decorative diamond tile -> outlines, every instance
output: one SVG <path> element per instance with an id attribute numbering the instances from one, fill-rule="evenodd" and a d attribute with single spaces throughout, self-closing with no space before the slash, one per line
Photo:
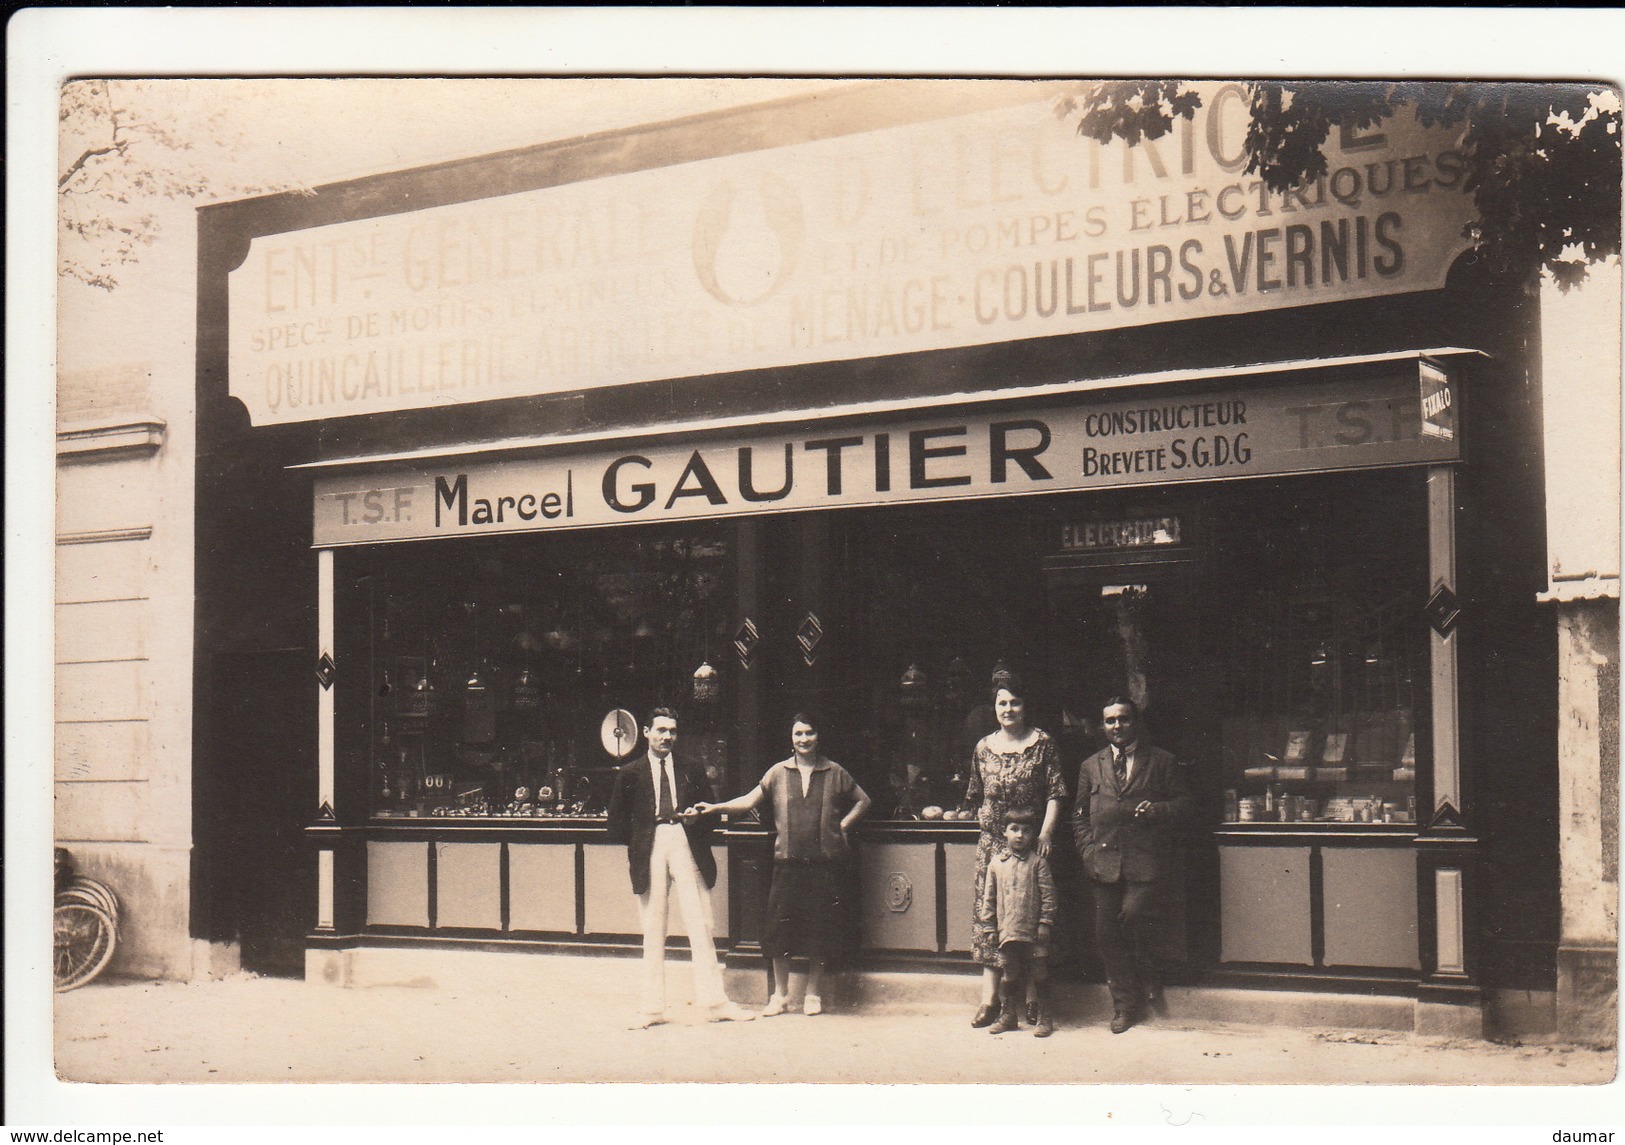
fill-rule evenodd
<path id="1" fill-rule="evenodd" d="M 336 821 L 336 816 L 329 802 L 323 801 L 317 811 L 317 821 Z"/>
<path id="2" fill-rule="evenodd" d="M 1448 585 L 1441 584 L 1437 587 L 1424 608 L 1424 616 L 1437 633 L 1442 637 L 1448 636 L 1458 621 L 1461 611 L 1458 599 Z"/>
<path id="3" fill-rule="evenodd" d="M 315 674 L 322 688 L 326 691 L 332 687 L 336 674 L 336 665 L 330 654 L 324 651 L 316 663 Z"/>
<path id="4" fill-rule="evenodd" d="M 815 614 L 809 611 L 802 621 L 796 632 L 796 639 L 801 649 L 804 662 L 809 668 L 814 665 L 816 658 L 816 650 L 824 633 L 822 626 Z"/>
<path id="5" fill-rule="evenodd" d="M 751 619 L 747 617 L 742 622 L 734 634 L 733 646 L 742 668 L 750 669 L 754 653 L 761 640 L 759 632 Z"/>
<path id="6" fill-rule="evenodd" d="M 1429 831 L 1445 828 L 1454 828 L 1461 829 L 1466 826 L 1461 812 L 1446 799 L 1437 808 L 1426 826 Z"/>

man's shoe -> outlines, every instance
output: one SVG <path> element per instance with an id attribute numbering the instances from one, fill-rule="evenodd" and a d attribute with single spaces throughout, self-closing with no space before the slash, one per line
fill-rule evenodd
<path id="1" fill-rule="evenodd" d="M 1119 1008 L 1115 1010 L 1109 1024 L 1110 1031 L 1114 1034 L 1120 1034 L 1126 1031 L 1136 1023 L 1136 1016 L 1132 1011 Z"/>
<path id="2" fill-rule="evenodd" d="M 730 1003 L 724 1003 L 711 1008 L 708 1018 L 709 1022 L 738 1021 L 750 1021 L 755 1019 L 758 1015 L 754 1012 Z"/>
<path id="3" fill-rule="evenodd" d="M 806 994 L 803 1000 L 803 1014 L 810 1016 L 815 1016 L 821 1014 L 823 1009 L 820 995 Z"/>
<path id="4" fill-rule="evenodd" d="M 972 1028 L 980 1029 L 985 1028 L 992 1024 L 995 1020 L 997 1013 L 995 1006 L 988 1004 L 980 1007 L 976 1012 L 971 1024 Z"/>
<path id="5" fill-rule="evenodd" d="M 1051 1036 L 1054 1031 L 1054 1026 L 1047 1007 L 1039 1007 L 1037 1017 L 1034 1023 L 1034 1037 L 1043 1038 Z"/>
<path id="6" fill-rule="evenodd" d="M 780 994 L 772 994 L 765 1007 L 761 1012 L 761 1017 L 771 1017 L 785 1014 L 787 1007 L 787 998 Z"/>
<path id="7" fill-rule="evenodd" d="M 1025 1015 L 1027 1023 L 1036 1027 L 1040 1020 L 1040 1006 L 1036 999 L 1029 998 L 1026 1002 Z"/>

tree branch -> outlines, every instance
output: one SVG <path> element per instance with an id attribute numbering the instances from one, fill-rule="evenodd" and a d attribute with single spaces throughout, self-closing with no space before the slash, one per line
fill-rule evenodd
<path id="1" fill-rule="evenodd" d="M 89 149 L 82 153 L 59 178 L 58 187 L 60 192 L 86 165 L 95 159 L 108 154 L 116 153 L 123 155 L 128 144 L 124 143 L 115 143 L 105 147 Z"/>

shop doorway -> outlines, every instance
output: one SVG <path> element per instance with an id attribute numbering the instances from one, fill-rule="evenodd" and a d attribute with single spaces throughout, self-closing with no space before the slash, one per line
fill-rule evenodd
<path id="1" fill-rule="evenodd" d="M 314 816 L 316 723 L 310 650 L 302 648 L 219 653 L 211 659 L 212 716 L 209 741 L 199 756 L 201 791 L 209 794 L 199 804 L 196 828 L 198 847 L 197 876 L 207 896 L 209 938 L 239 942 L 243 969 L 264 975 L 300 977 L 304 967 L 304 937 L 315 922 L 315 857 L 303 838 L 303 826 Z"/>
<path id="2" fill-rule="evenodd" d="M 1180 967 L 1203 965 L 1212 958 L 1205 935 L 1214 909 L 1212 844 L 1205 811 L 1211 800 L 1211 761 L 1216 728 L 1215 685 L 1204 651 L 1204 626 L 1193 566 L 1115 564 L 1078 567 L 1051 567 L 1048 574 L 1050 677 L 1063 687 L 1060 721 L 1063 764 L 1074 799 L 1081 762 L 1106 742 L 1099 726 L 1102 707 L 1109 698 L 1126 697 L 1140 706 L 1146 738 L 1190 764 L 1190 779 L 1198 810 L 1178 851 L 1156 930 L 1160 959 L 1177 978 Z M 1065 894 L 1074 899 L 1071 956 L 1084 971 L 1100 972 L 1092 938 L 1089 886 L 1070 845 L 1057 873 Z"/>
<path id="3" fill-rule="evenodd" d="M 1117 695 L 1132 699 L 1141 709 L 1147 731 L 1156 743 L 1186 760 L 1195 759 L 1204 739 L 1200 715 L 1205 700 L 1198 661 L 1202 631 L 1191 578 L 1184 573 L 1129 567 L 1055 571 L 1050 574 L 1051 678 L 1061 683 L 1063 727 L 1083 729 L 1085 743 L 1104 744 L 1098 733 L 1100 710 L 1106 700 Z"/>

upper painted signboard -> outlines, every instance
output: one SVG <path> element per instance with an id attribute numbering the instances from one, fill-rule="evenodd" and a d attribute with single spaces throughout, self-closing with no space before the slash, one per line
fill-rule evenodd
<path id="1" fill-rule="evenodd" d="M 1202 85 L 1203 109 L 1156 143 L 1102 145 L 1080 138 L 1048 100 L 258 238 L 230 279 L 230 390 L 262 425 L 554 393 L 637 382 L 943 349 L 1440 288 L 1472 213 L 1455 136 L 1399 119 L 1328 140 L 1328 175 L 1298 191 L 1272 195 L 1244 169 L 1245 97 L 1239 85 Z"/>

